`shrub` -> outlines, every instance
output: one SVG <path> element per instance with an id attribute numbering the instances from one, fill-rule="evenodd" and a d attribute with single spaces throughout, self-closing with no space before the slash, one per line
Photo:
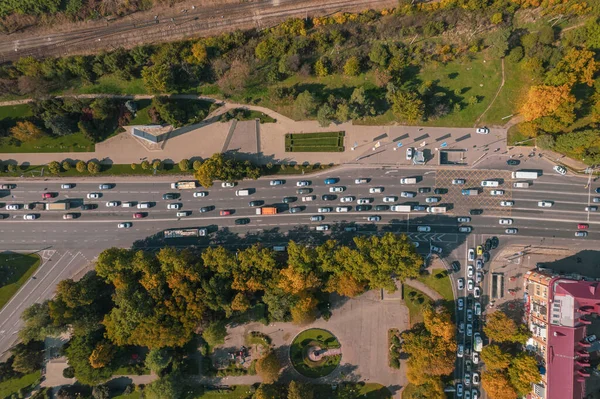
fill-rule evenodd
<path id="1" fill-rule="evenodd" d="M 11 172 L 15 172 L 17 168 L 17 165 L 13 164 L 8 164 L 7 167 L 7 171 L 13 173 Z"/>
<path id="2" fill-rule="evenodd" d="M 73 367 L 68 367 L 63 370 L 63 377 L 66 378 L 74 378 L 75 376 L 75 372 Z"/>
<path id="3" fill-rule="evenodd" d="M 87 166 L 86 162 L 82 161 L 78 161 L 76 164 L 76 170 L 81 173 L 85 172 L 87 170 Z"/>
<path id="4" fill-rule="evenodd" d="M 190 163 L 188 159 L 182 159 L 178 164 L 181 171 L 183 172 L 188 171 L 190 167 Z"/>
<path id="5" fill-rule="evenodd" d="M 195 171 L 196 171 L 201 168 L 202 162 L 198 160 L 197 160 L 195 161 L 194 161 L 192 166 Z"/>
<path id="6" fill-rule="evenodd" d="M 146 160 L 145 160 L 141 162 L 141 168 L 144 170 L 148 170 L 150 166 L 149 162 Z"/>
<path id="7" fill-rule="evenodd" d="M 94 161 L 90 161 L 87 166 L 88 172 L 91 174 L 96 174 L 100 172 L 101 171 L 101 167 L 100 164 Z"/>
<path id="8" fill-rule="evenodd" d="M 137 168 L 137 164 L 135 163 L 131 163 L 131 165 L 130 165 L 132 170 L 135 170 Z"/>
<path id="9" fill-rule="evenodd" d="M 72 166 L 70 162 L 68 161 L 64 161 L 63 160 L 62 165 L 63 170 L 67 171 L 70 170 Z"/>
<path id="10" fill-rule="evenodd" d="M 162 161 L 157 159 L 158 160 L 154 160 L 152 164 L 153 169 L 158 170 L 156 171 L 164 169 L 163 168 L 163 163 Z"/>
<path id="11" fill-rule="evenodd" d="M 58 174 L 61 172 L 61 168 L 60 164 L 56 161 L 52 161 L 47 165 L 48 167 L 49 172 L 53 174 Z"/>

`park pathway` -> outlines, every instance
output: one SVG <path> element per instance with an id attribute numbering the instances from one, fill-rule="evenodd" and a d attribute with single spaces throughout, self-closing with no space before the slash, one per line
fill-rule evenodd
<path id="1" fill-rule="evenodd" d="M 403 283 L 424 293 L 435 301 L 439 301 L 444 299 L 439 293 L 420 281 L 413 279 L 408 279 Z"/>

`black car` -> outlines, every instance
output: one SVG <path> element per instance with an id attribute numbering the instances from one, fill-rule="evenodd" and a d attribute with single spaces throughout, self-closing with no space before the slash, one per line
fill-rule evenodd
<path id="1" fill-rule="evenodd" d="M 451 265 L 452 269 L 454 272 L 458 272 L 460 269 L 460 263 L 457 261 L 453 261 Z"/>
<path id="2" fill-rule="evenodd" d="M 600 194 L 600 187 L 599 187 L 595 189 L 595 192 Z"/>
<path id="3" fill-rule="evenodd" d="M 431 192 L 431 188 L 429 187 L 422 187 L 418 188 L 418 193 L 424 194 L 422 193 L 427 193 Z"/>
<path id="4" fill-rule="evenodd" d="M 374 208 L 375 211 L 385 211 L 389 210 L 389 206 L 387 205 L 376 205 Z"/>
<path id="5" fill-rule="evenodd" d="M 95 204 L 83 204 L 81 207 L 82 210 L 92 210 L 97 208 L 97 205 Z"/>
<path id="6" fill-rule="evenodd" d="M 490 258 L 490 253 L 486 251 L 486 252 L 483 253 L 483 261 L 485 262 L 489 262 Z"/>
<path id="7" fill-rule="evenodd" d="M 367 205 L 358 205 L 355 207 L 356 211 L 369 211 L 372 207 L 373 206 Z"/>
<path id="8" fill-rule="evenodd" d="M 326 194 L 321 196 L 322 200 L 327 201 L 331 201 L 336 199 L 336 196 L 334 195 L 328 195 Z"/>
<path id="9" fill-rule="evenodd" d="M 488 251 L 492 248 L 492 244 L 491 239 L 488 238 L 485 242 L 484 245 L 485 250 Z"/>
<path id="10" fill-rule="evenodd" d="M 239 219 L 236 219 L 235 222 L 236 225 L 244 225 L 250 223 L 250 219 L 248 218 L 243 218 Z"/>
<path id="11" fill-rule="evenodd" d="M 518 160 L 511 159 L 507 161 L 507 165 L 513 166 L 521 164 L 520 163 L 520 161 Z"/>
<path id="12" fill-rule="evenodd" d="M 435 189 L 434 190 L 434 194 L 446 194 L 448 191 L 448 189 L 444 188 L 437 188 Z"/>
<path id="13" fill-rule="evenodd" d="M 299 196 L 300 195 L 308 194 L 312 192 L 312 188 L 300 188 L 296 190 L 296 192 Z"/>
<path id="14" fill-rule="evenodd" d="M 494 236 L 491 240 L 492 244 L 492 248 L 495 249 L 497 248 L 499 244 L 499 240 L 498 237 Z"/>
<path id="15" fill-rule="evenodd" d="M 295 197 L 284 197 L 282 200 L 283 203 L 287 204 L 293 202 L 294 202 L 298 199 Z"/>
<path id="16" fill-rule="evenodd" d="M 260 200 L 253 200 L 255 201 L 250 201 L 249 204 L 250 207 L 256 207 L 260 206 L 264 204 L 264 201 Z"/>
<path id="17" fill-rule="evenodd" d="M 179 196 L 179 194 L 171 193 L 165 193 L 167 194 L 163 194 L 162 198 L 164 199 L 162 200 L 174 200 L 178 198 Z"/>
<path id="18" fill-rule="evenodd" d="M 216 208 L 213 206 L 204 206 L 206 207 L 202 207 L 198 210 L 202 213 L 208 212 L 213 210 L 214 209 Z"/>
<path id="19" fill-rule="evenodd" d="M 470 210 L 469 214 L 472 215 L 480 215 L 484 212 L 483 211 L 482 209 L 474 209 Z"/>
<path id="20" fill-rule="evenodd" d="M 289 212 L 292 213 L 297 213 L 302 211 L 302 208 L 300 207 L 293 207 L 289 209 Z"/>

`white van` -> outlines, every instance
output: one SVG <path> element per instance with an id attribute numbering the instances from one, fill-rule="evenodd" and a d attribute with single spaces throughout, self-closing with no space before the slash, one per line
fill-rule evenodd
<path id="1" fill-rule="evenodd" d="M 336 207 L 336 212 L 349 212 L 350 208 L 348 207 Z"/>
<path id="2" fill-rule="evenodd" d="M 494 180 L 483 180 L 485 181 L 481 181 L 481 186 L 484 187 L 497 187 L 499 186 L 499 182 Z"/>
<path id="3" fill-rule="evenodd" d="M 330 226 L 328 225 L 320 225 L 316 227 L 316 230 L 319 231 L 325 231 L 329 230 Z"/>
<path id="4" fill-rule="evenodd" d="M 134 206 L 134 202 L 123 202 L 121 206 L 124 207 L 132 207 Z"/>
<path id="5" fill-rule="evenodd" d="M 138 209 L 146 209 L 150 208 L 150 203 L 146 202 L 141 202 L 143 203 L 139 203 L 137 206 Z"/>
<path id="6" fill-rule="evenodd" d="M 250 190 L 246 189 L 236 190 L 236 196 L 249 196 L 250 194 Z"/>
<path id="7" fill-rule="evenodd" d="M 188 215 L 188 211 L 179 211 L 176 213 L 176 217 L 187 217 Z"/>
<path id="8" fill-rule="evenodd" d="M 303 202 L 312 201 L 313 201 L 317 198 L 316 197 L 315 195 L 309 195 L 307 196 L 303 196 L 302 199 Z"/>

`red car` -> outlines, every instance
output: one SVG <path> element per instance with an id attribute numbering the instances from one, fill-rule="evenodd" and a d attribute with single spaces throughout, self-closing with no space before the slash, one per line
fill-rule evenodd
<path id="1" fill-rule="evenodd" d="M 53 198 L 53 194 L 51 193 L 43 193 L 42 196 L 43 199 L 48 199 Z"/>
<path id="2" fill-rule="evenodd" d="M 144 216 L 144 214 L 142 213 L 134 213 L 133 216 L 134 219 L 143 218 Z"/>
<path id="3" fill-rule="evenodd" d="M 224 216 L 231 215 L 231 211 L 227 210 L 221 210 L 219 214 L 221 215 L 219 216 Z"/>
<path id="4" fill-rule="evenodd" d="M 590 225 L 581 223 L 579 224 L 578 225 L 578 229 L 581 230 L 586 230 L 590 227 L 588 226 Z"/>

